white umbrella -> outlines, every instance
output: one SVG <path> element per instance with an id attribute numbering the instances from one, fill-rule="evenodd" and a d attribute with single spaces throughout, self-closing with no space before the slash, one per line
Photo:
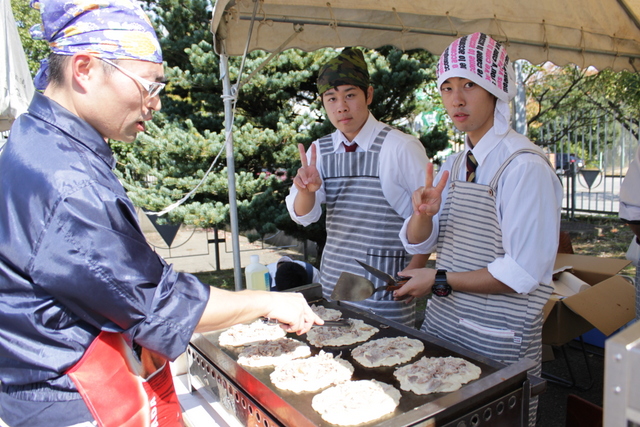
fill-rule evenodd
<path id="1" fill-rule="evenodd" d="M 241 288 L 240 258 L 239 251 L 232 135 L 233 109 L 239 86 L 232 87 L 229 80 L 227 60 L 229 55 L 239 56 L 258 48 L 273 53 L 264 61 L 263 66 L 275 55 L 289 47 L 309 51 L 327 47 L 359 46 L 371 48 L 392 45 L 404 50 L 422 48 L 438 56 L 457 37 L 481 31 L 506 44 L 511 60 L 525 59 L 534 64 L 550 61 L 559 66 L 572 63 L 582 67 L 593 66 L 599 69 L 610 68 L 614 70 L 635 69 L 634 62 L 640 63 L 640 0 L 575 0 L 569 1 L 547 0 L 390 0 L 217 0 L 213 10 L 211 25 L 216 52 L 220 54 L 220 65 L 225 103 L 230 210 L 236 289 Z"/>
<path id="2" fill-rule="evenodd" d="M 10 0 L 0 0 L 0 127 L 0 131 L 8 130 L 15 118 L 27 110 L 30 101 L 34 93 L 34 87 L 31 76 L 11 8 Z"/>

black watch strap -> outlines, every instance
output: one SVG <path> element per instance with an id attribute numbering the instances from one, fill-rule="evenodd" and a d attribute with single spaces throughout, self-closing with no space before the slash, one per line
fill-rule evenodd
<path id="1" fill-rule="evenodd" d="M 438 269 L 436 273 L 435 280 L 434 284 L 432 288 L 432 292 L 435 296 L 442 297 L 449 296 L 452 290 L 451 286 L 447 282 L 447 271 L 442 269 Z"/>

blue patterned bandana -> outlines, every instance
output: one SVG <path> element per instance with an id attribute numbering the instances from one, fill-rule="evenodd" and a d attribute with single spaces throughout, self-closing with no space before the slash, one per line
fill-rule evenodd
<path id="1" fill-rule="evenodd" d="M 106 59 L 136 59 L 162 64 L 162 52 L 154 29 L 149 19 L 139 5 L 130 0 L 31 0 L 30 6 L 40 11 L 42 23 L 31 28 L 31 34 L 34 39 L 46 40 L 54 53 L 69 56 L 79 52 L 87 52 Z M 48 82 L 46 78 L 48 65 L 45 59 L 36 78 L 36 89 L 43 90 Z"/>

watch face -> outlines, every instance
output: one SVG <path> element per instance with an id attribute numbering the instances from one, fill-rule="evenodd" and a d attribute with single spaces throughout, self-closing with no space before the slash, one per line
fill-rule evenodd
<path id="1" fill-rule="evenodd" d="M 450 294 L 452 289 L 450 285 L 446 284 L 435 284 L 432 288 L 432 293 L 435 295 L 440 297 L 447 296 Z"/>

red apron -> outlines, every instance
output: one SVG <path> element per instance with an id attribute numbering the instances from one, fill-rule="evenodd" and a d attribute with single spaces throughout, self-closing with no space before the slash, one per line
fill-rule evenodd
<path id="1" fill-rule="evenodd" d="M 92 343 L 83 356 L 66 374 L 70 376 L 99 426 L 104 427 L 183 427 L 180 407 L 174 387 L 169 365 L 167 361 L 144 349 L 141 356 L 142 364 L 135 357 L 133 351 L 120 334 L 102 331 Z"/>

